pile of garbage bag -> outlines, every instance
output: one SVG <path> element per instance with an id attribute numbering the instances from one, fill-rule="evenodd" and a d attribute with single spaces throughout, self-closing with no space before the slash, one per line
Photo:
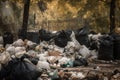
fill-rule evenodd
<path id="1" fill-rule="evenodd" d="M 36 43 L 31 41 L 27 39 L 21 40 L 23 39 L 18 39 L 14 41 L 4 45 L 2 41 L 2 39 L 0 36 L 1 41 L 0 42 L 0 80 L 96 80 L 100 79 L 99 73 L 91 77 L 87 75 L 92 74 L 91 72 L 78 71 L 80 69 L 84 68 L 91 67 L 91 63 L 90 62 L 97 59 L 106 60 L 113 60 L 114 58 L 113 51 L 114 53 L 114 45 L 115 38 L 112 37 L 108 35 L 95 34 L 97 35 L 90 34 L 87 36 L 90 42 L 91 41 L 94 43 L 95 40 L 95 44 L 94 44 L 87 46 L 82 43 L 79 42 L 76 38 L 76 33 L 72 31 L 66 32 L 67 31 L 62 31 L 55 33 L 57 34 L 49 33 L 43 30 L 44 31 L 39 33 L 43 35 L 40 36 L 40 43 Z M 99 67 L 95 67 L 93 64 L 91 69 L 94 71 L 101 71 Z M 49 39 L 44 37 L 49 35 L 50 34 Z M 67 68 L 74 69 L 72 70 L 68 70 Z M 96 47 L 92 48 L 94 47 L 90 47 L 94 45 Z M 118 71 L 115 75 L 120 72 L 119 71 L 119 69 Z M 113 76 L 114 71 L 111 75 Z M 43 32 L 46 34 L 45 36 L 43 33 Z M 78 70 L 73 70 L 77 68 Z"/>
<path id="2" fill-rule="evenodd" d="M 39 44 L 38 44 L 26 39 L 26 40 L 19 39 L 10 44 L 6 44 L 6 46 L 5 47 L 1 46 L 0 59 L 0 80 L 41 80 L 47 77 L 53 80 L 63 78 L 60 76 L 63 71 L 60 70 L 63 70 L 59 68 L 70 68 L 82 66 L 88 66 L 88 62 L 87 59 L 83 58 L 81 54 L 76 52 L 80 50 L 78 50 L 76 51 L 74 44 L 73 46 L 69 44 L 65 47 L 63 48 L 56 45 L 52 43 L 47 43 L 49 42 L 44 41 Z M 76 75 L 74 76 L 80 77 L 82 77 L 78 75 Z M 82 75 L 83 76 L 81 72 L 80 75 Z M 70 73 L 73 74 L 75 73 Z M 3 47 L 3 51 L 2 49 Z"/>

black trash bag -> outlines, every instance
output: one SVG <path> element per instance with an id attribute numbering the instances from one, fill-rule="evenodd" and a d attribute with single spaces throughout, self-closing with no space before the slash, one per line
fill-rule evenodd
<path id="1" fill-rule="evenodd" d="M 12 44 L 13 42 L 13 34 L 9 32 L 5 32 L 3 35 L 3 36 L 4 48 L 6 44 Z"/>
<path id="2" fill-rule="evenodd" d="M 105 36 L 101 37 L 99 41 L 100 43 L 99 49 L 98 52 L 98 59 L 103 60 L 113 60 L 114 59 L 113 56 L 113 47 L 114 49 L 113 43 L 113 39 L 114 41 L 113 37 L 109 36 Z"/>
<path id="3" fill-rule="evenodd" d="M 88 34 L 89 32 L 87 28 L 85 27 L 79 29 L 75 32 L 76 34 L 75 33 L 76 40 L 82 45 L 86 45 L 84 46 L 89 47 L 89 43 Z"/>
<path id="4" fill-rule="evenodd" d="M 66 29 L 68 30 L 63 31 L 66 36 L 69 40 L 71 40 L 70 37 L 72 33 L 72 30 Z"/>
<path id="5" fill-rule="evenodd" d="M 82 58 L 78 59 L 80 58 L 78 58 L 74 60 L 73 63 L 73 67 L 84 66 L 88 66 L 88 63 L 86 59 Z"/>
<path id="6" fill-rule="evenodd" d="M 37 64 L 39 60 L 39 58 L 37 57 L 33 57 L 27 54 L 24 54 L 23 56 L 28 59 L 35 65 L 37 65 Z"/>
<path id="7" fill-rule="evenodd" d="M 115 36 L 114 34 L 114 59 L 120 60 L 120 35 L 116 34 Z"/>
<path id="8" fill-rule="evenodd" d="M 43 47 L 43 50 L 48 51 L 50 49 L 47 47 Z"/>
<path id="9" fill-rule="evenodd" d="M 55 45 L 56 45 L 63 48 L 67 45 L 68 41 L 72 40 L 70 39 L 70 35 L 69 35 L 64 31 L 62 30 L 54 40 L 55 40 Z"/>
<path id="10" fill-rule="evenodd" d="M 27 38 L 27 31 L 24 29 L 20 29 L 18 33 L 18 38 L 24 40 Z"/>
<path id="11" fill-rule="evenodd" d="M 39 60 L 39 58 L 37 57 L 33 57 L 27 54 L 24 54 L 23 57 L 24 57 L 28 59 L 30 59 L 28 60 L 32 62 L 31 63 L 35 64 L 33 65 L 37 65 L 37 64 Z"/>
<path id="12" fill-rule="evenodd" d="M 41 41 L 49 41 L 56 36 L 50 32 L 43 29 L 42 29 L 40 30 L 39 31 L 39 37 Z"/>
<path id="13" fill-rule="evenodd" d="M 27 39 L 31 41 L 39 44 L 40 43 L 39 34 L 38 32 L 27 32 Z"/>
<path id="14" fill-rule="evenodd" d="M 41 75 L 41 71 L 39 71 L 36 67 L 36 66 L 31 63 L 24 60 L 24 57 L 20 58 L 15 58 L 11 60 L 8 64 L 1 69 L 0 74 L 0 80 L 4 80 L 2 79 L 9 80 L 37 80 L 40 75 Z"/>
<path id="15" fill-rule="evenodd" d="M 55 45 L 60 46 L 58 47 L 63 47 L 64 48 L 67 44 L 67 40 L 63 37 L 64 38 L 57 37 L 59 38 L 55 38 Z"/>
<path id="16" fill-rule="evenodd" d="M 39 60 L 39 58 L 31 58 L 30 61 L 35 65 L 37 65 Z"/>

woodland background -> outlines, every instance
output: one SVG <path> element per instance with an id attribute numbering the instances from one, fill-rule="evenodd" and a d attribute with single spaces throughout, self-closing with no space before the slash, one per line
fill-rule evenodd
<path id="1" fill-rule="evenodd" d="M 28 30 L 34 30 L 36 31 L 42 28 L 49 30 L 54 30 L 71 29 L 75 29 L 83 27 L 86 23 L 87 21 L 90 30 L 93 30 L 97 32 L 109 32 L 110 30 L 110 12 L 112 1 L 114 2 L 115 1 L 115 9 L 112 11 L 115 12 L 115 16 L 113 16 L 115 19 L 115 27 L 120 27 L 120 0 L 34 0 L 30 0 L 29 16 L 28 23 Z M 23 18 L 24 6 L 25 0 L 0 0 L 0 32 L 1 36 L 5 31 L 11 31 L 11 32 L 16 34 L 18 31 L 18 30 L 22 28 Z"/>

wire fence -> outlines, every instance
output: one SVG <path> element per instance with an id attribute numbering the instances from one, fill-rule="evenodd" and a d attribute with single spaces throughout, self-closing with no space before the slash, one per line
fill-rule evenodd
<path id="1" fill-rule="evenodd" d="M 84 20 L 81 18 L 70 18 L 72 19 L 60 20 L 49 20 L 43 21 L 39 24 L 36 24 L 36 29 L 37 29 L 40 28 L 38 29 L 43 28 L 49 30 L 59 30 L 70 29 L 74 29 L 81 28 L 84 24 Z"/>

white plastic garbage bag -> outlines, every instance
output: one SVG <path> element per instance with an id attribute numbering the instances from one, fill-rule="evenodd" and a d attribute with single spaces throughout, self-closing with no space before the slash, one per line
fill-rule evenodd
<path id="1" fill-rule="evenodd" d="M 24 41 L 21 39 L 19 39 L 12 44 L 15 46 L 24 46 Z"/>
<path id="2" fill-rule="evenodd" d="M 0 36 L 0 44 L 3 44 L 3 38 L 4 37 Z"/>
<path id="3" fill-rule="evenodd" d="M 90 55 L 90 50 L 84 45 L 83 44 L 79 51 L 79 54 L 82 55 L 83 58 L 88 58 Z"/>
<path id="4" fill-rule="evenodd" d="M 26 51 L 25 47 L 16 47 L 15 49 L 15 53 L 22 52 L 22 51 Z"/>
<path id="5" fill-rule="evenodd" d="M 48 62 L 46 61 L 38 61 L 37 68 L 40 69 L 50 69 L 50 66 Z"/>
<path id="6" fill-rule="evenodd" d="M 0 54 L 0 64 L 7 64 L 7 61 L 8 63 L 11 59 L 10 54 L 7 52 L 2 52 L 4 53 Z"/>
<path id="7" fill-rule="evenodd" d="M 9 46 L 6 50 L 9 54 L 10 52 L 10 55 L 14 55 L 15 53 L 15 47 L 13 46 Z"/>

